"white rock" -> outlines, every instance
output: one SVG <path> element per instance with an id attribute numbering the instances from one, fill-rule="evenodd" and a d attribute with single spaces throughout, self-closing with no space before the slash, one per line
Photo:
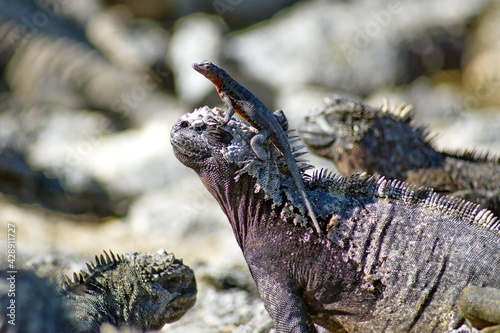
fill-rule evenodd
<path id="1" fill-rule="evenodd" d="M 203 98 L 209 91 L 213 90 L 213 85 L 198 73 L 192 69 L 192 63 L 207 60 L 217 62 L 220 53 L 222 33 L 222 24 L 220 20 L 214 17 L 202 14 L 194 14 L 178 20 L 171 39 L 167 56 L 168 61 L 176 77 L 176 87 L 178 95 L 181 99 L 195 104 Z"/>

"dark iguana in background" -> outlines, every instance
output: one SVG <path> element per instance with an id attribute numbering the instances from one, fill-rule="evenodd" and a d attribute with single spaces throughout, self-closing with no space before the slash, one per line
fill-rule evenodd
<path id="1" fill-rule="evenodd" d="M 123 255 L 114 255 L 113 253 L 96 256 L 95 263 L 87 264 L 87 269 L 74 274 L 72 279 L 65 280 L 60 291 L 56 291 L 53 285 L 29 271 L 23 271 L 17 278 L 19 283 L 16 298 L 18 308 L 16 326 L 9 325 L 7 313 L 3 313 L 2 333 L 9 328 L 11 332 L 99 332 L 100 325 L 108 323 L 119 328 L 132 328 L 142 331 L 158 329 L 181 318 L 195 303 L 197 290 L 193 271 L 176 258 L 162 249 L 155 253 L 135 253 Z M 51 275 L 51 280 L 59 280 L 56 268 L 49 267 L 44 274 Z M 1 303 L 10 302 L 6 291 L 2 289 Z M 44 267 L 38 267 L 36 271 L 42 271 Z M 42 289 L 44 285 L 50 285 L 48 289 Z"/>
<path id="2" fill-rule="evenodd" d="M 462 289 L 471 285 L 500 289 L 500 222 L 491 212 L 469 202 L 439 196 L 430 189 L 416 187 L 374 176 L 358 175 L 347 178 L 320 172 L 304 181 L 321 227 L 321 234 L 314 233 L 299 195 L 279 153 L 271 144 L 263 143 L 270 156 L 268 161 L 257 161 L 249 142 L 257 131 L 233 119 L 224 126 L 217 110 L 204 107 L 182 117 L 171 130 L 171 141 L 176 157 L 199 175 L 202 182 L 219 203 L 228 219 L 267 309 L 274 321 L 278 332 L 316 332 L 315 323 L 333 332 L 446 332 L 463 325 L 464 319 L 456 306 Z"/>
<path id="3" fill-rule="evenodd" d="M 344 98 L 335 96 L 329 99 L 325 108 L 307 117 L 301 129 L 301 136 L 311 152 L 332 160 L 341 174 L 345 176 L 355 172 L 366 172 L 404 181 L 419 186 L 431 187 L 437 192 L 472 201 L 492 210 L 496 215 L 500 217 L 500 158 L 487 153 L 481 154 L 469 151 L 440 152 L 434 148 L 425 127 L 414 125 L 412 108 L 404 105 L 391 109 L 387 104 L 381 108 L 376 108 Z"/>

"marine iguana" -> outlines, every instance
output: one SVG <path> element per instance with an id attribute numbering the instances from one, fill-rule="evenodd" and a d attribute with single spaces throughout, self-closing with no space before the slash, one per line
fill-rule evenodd
<path id="1" fill-rule="evenodd" d="M 320 235 L 312 229 L 296 206 L 302 202 L 291 177 L 283 171 L 283 157 L 272 144 L 267 144 L 270 158 L 263 163 L 251 164 L 241 173 L 241 162 L 257 158 L 250 142 L 257 133 L 255 129 L 233 119 L 224 125 L 218 110 L 204 107 L 184 116 L 172 127 L 171 140 L 176 157 L 186 166 L 194 170 L 208 190 L 217 200 L 228 219 L 261 296 L 278 332 L 316 332 L 315 323 L 333 332 L 446 332 L 460 326 L 465 320 L 456 306 L 461 290 L 470 285 L 500 289 L 500 222 L 491 212 L 472 203 L 435 194 L 432 189 L 420 188 L 397 181 L 391 181 L 381 176 L 354 175 L 347 178 L 321 170 L 306 180 L 306 189 L 315 206 L 321 230 Z"/>
<path id="2" fill-rule="evenodd" d="M 393 108 L 386 104 L 380 108 L 376 108 L 338 96 L 334 96 L 327 100 L 325 108 L 306 117 L 304 125 L 299 130 L 302 138 L 311 152 L 332 160 L 341 174 L 346 176 L 354 172 L 366 172 L 404 181 L 419 186 L 431 187 L 437 192 L 472 201 L 491 210 L 500 217 L 500 157 L 489 153 L 482 154 L 472 151 L 438 151 L 433 145 L 426 127 L 415 125 L 412 108 L 403 104 Z"/>
<path id="3" fill-rule="evenodd" d="M 73 279 L 65 282 L 63 294 L 71 311 L 71 315 L 80 332 L 97 332 L 102 323 L 110 323 L 118 327 L 135 327 L 144 331 L 148 330 L 161 329 L 166 323 L 170 323 L 179 319 L 195 304 L 197 290 L 193 271 L 176 258 L 162 249 L 155 253 L 135 253 L 114 256 L 111 252 L 95 257 L 95 264 L 87 264 L 88 271 L 82 271 L 78 274 L 74 272 Z"/>
<path id="4" fill-rule="evenodd" d="M 278 149 L 283 154 L 287 166 L 294 180 L 302 199 L 306 206 L 315 229 L 319 234 L 320 230 L 315 214 L 314 210 L 307 196 L 301 175 L 291 151 L 286 134 L 283 127 L 287 122 L 284 114 L 280 109 L 274 114 L 253 94 L 237 82 L 226 72 L 221 68 L 210 62 L 206 62 L 192 64 L 193 68 L 214 83 L 219 96 L 228 109 L 225 114 L 224 119 L 225 124 L 236 112 L 260 132 L 252 138 L 252 146 L 259 160 L 266 160 L 268 157 L 266 151 L 261 147 L 263 142 L 269 139 Z"/>
<path id="5" fill-rule="evenodd" d="M 62 285 L 58 285 L 60 271 L 55 266 L 47 269 L 52 273 L 42 278 L 27 270 L 20 271 L 15 277 L 17 285 L 16 306 L 17 325 L 13 326 L 8 324 L 9 318 L 2 307 L 0 331 L 17 332 L 99 332 L 100 325 L 108 323 L 119 328 L 129 328 L 142 331 L 158 329 L 181 318 L 195 303 L 197 290 L 193 271 L 180 260 L 162 249 L 155 253 L 133 253 L 122 255 L 115 255 L 107 252 L 95 257 L 95 263 L 87 263 L 87 269 L 73 274 L 72 279 L 66 278 Z M 0 283 L 0 302 L 3 304 L 11 299 Z M 43 267 L 37 267 L 36 272 L 43 270 Z M 8 272 L 3 272 L 1 276 L 8 276 Z"/>

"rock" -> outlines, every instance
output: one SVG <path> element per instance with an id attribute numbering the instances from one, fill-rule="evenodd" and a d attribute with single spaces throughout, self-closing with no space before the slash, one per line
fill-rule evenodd
<path id="1" fill-rule="evenodd" d="M 249 2 L 241 0 L 217 0 L 211 1 L 187 0 L 170 0 L 166 1 L 148 0 L 138 2 L 133 0 L 109 0 L 108 2 L 115 4 L 124 4 L 132 10 L 136 16 L 153 18 L 153 19 L 173 21 L 196 12 L 201 12 L 218 15 L 233 29 L 241 29 L 271 17 L 280 10 L 296 2 L 296 0 L 278 0 L 272 1 L 260 0 L 256 0 Z"/>
<path id="2" fill-rule="evenodd" d="M 113 63 L 127 71 L 142 71 L 162 61 L 167 48 L 168 34 L 159 24 L 154 21 L 134 18 L 128 7 L 120 6 L 106 9 L 94 15 L 87 25 L 86 32 L 89 39 L 97 49 L 98 49 Z"/>
<path id="3" fill-rule="evenodd" d="M 11 195 L 26 203 L 37 203 L 45 207 L 65 213 L 94 215 L 100 217 L 114 215 L 122 215 L 127 211 L 115 206 L 116 197 L 112 198 L 102 184 L 92 175 L 81 168 L 82 161 L 97 142 L 99 137 L 115 131 L 119 125 L 104 116 L 84 110 L 70 110 L 60 107 L 46 106 L 4 111 L 0 116 L 0 144 L 1 148 L 0 159 L 1 168 L 0 187 L 3 193 Z"/>
<path id="4" fill-rule="evenodd" d="M 435 32 L 442 36 L 457 39 L 452 33 L 444 34 L 440 32 L 453 28 L 464 33 L 465 29 L 456 28 L 456 26 L 463 27 L 466 21 L 481 12 L 489 1 L 485 0 L 472 3 L 465 1 L 440 0 L 442 1 L 406 2 L 364 1 L 352 3 L 316 1 L 300 3 L 282 12 L 269 22 L 241 32 L 232 37 L 225 46 L 226 54 L 240 63 L 249 75 L 266 80 L 276 88 L 285 86 L 314 84 L 341 90 L 348 93 L 365 94 L 382 87 L 400 82 L 404 78 L 409 79 L 414 78 L 417 74 L 407 72 L 408 54 L 400 54 L 412 41 L 422 39 L 425 34 Z M 437 43 L 447 45 L 444 41 Z M 452 11 L 442 8 L 453 8 Z"/>
<path id="5" fill-rule="evenodd" d="M 500 4 L 496 1 L 492 1 L 491 4 L 484 12 L 473 29 L 464 59 L 463 83 L 467 90 L 467 95 L 464 100 L 469 108 L 478 108 L 492 106 L 500 106 L 500 41 L 497 37 L 500 32 Z"/>
<path id="6" fill-rule="evenodd" d="M 193 70 L 191 64 L 206 59 L 210 59 L 215 62 L 220 58 L 220 51 L 222 43 L 222 39 L 223 27 L 220 21 L 215 17 L 202 14 L 193 14 L 179 19 L 174 27 L 167 58 L 168 62 L 174 73 L 176 78 L 176 91 L 178 95 L 182 100 L 187 101 L 196 105 L 209 91 L 213 91 L 213 86 L 200 78 L 199 74 Z"/>

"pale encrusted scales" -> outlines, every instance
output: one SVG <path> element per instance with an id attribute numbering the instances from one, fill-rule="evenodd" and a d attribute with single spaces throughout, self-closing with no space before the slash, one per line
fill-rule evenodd
<path id="1" fill-rule="evenodd" d="M 159 280 L 162 276 L 174 274 L 174 269 L 183 266 L 182 261 L 176 259 L 173 253 L 167 253 L 163 248 L 154 253 L 137 252 L 125 255 L 125 258 L 130 261 L 130 262 L 146 281 L 155 282 Z"/>

